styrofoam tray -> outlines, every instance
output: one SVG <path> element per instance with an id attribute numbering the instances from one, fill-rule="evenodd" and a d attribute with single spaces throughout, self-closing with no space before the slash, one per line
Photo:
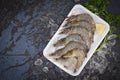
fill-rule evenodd
<path id="1" fill-rule="evenodd" d="M 93 18 L 96 24 L 97 23 L 101 23 L 106 25 L 106 26 L 102 34 L 100 35 L 99 35 L 95 32 L 94 38 L 94 42 L 93 42 L 89 51 L 87 54 L 87 59 L 86 57 L 84 61 L 83 62 L 83 63 L 79 69 L 76 73 L 72 73 L 72 72 L 66 69 L 60 64 L 57 62 L 52 58 L 47 55 L 55 51 L 56 49 L 57 48 L 53 47 L 53 43 L 54 43 L 59 39 L 63 37 L 64 37 L 64 35 L 60 35 L 58 34 L 60 30 L 61 30 L 63 26 L 66 22 L 66 19 L 65 19 L 58 30 L 49 42 L 45 49 L 44 48 L 43 54 L 46 58 L 57 66 L 62 69 L 69 74 L 73 76 L 75 76 L 79 75 L 82 70 L 86 64 L 93 54 L 94 52 L 100 44 L 109 31 L 109 27 L 110 28 L 108 23 L 106 22 L 102 19 L 93 13 L 91 12 L 87 9 L 81 5 L 79 4 L 78 4 L 74 6 L 70 12 L 67 17 L 69 17 L 69 16 L 83 13 L 87 13 L 91 15 Z"/>

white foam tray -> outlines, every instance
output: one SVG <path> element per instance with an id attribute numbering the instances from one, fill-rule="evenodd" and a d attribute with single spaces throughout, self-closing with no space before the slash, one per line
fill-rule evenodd
<path id="1" fill-rule="evenodd" d="M 65 35 L 60 35 L 58 34 L 60 30 L 61 30 L 63 26 L 66 22 L 66 19 L 65 19 L 58 30 L 49 42 L 45 48 L 43 52 L 43 55 L 50 61 L 63 70 L 69 74 L 73 76 L 75 76 L 79 75 L 82 70 L 85 66 L 89 59 L 90 59 L 94 52 L 100 44 L 109 31 L 110 27 L 109 28 L 109 24 L 99 17 L 84 7 L 82 5 L 78 4 L 74 6 L 70 12 L 67 17 L 69 17 L 69 16 L 83 13 L 87 13 L 91 15 L 93 18 L 96 24 L 97 23 L 101 23 L 106 25 L 106 27 L 101 35 L 99 35 L 95 32 L 94 38 L 94 42 L 93 42 L 89 51 L 87 54 L 87 59 L 86 57 L 84 61 L 83 62 L 83 63 L 79 69 L 76 73 L 73 73 L 65 68 L 59 63 L 55 61 L 55 60 L 48 56 L 48 54 L 49 54 L 55 51 L 56 49 L 57 48 L 53 47 L 53 43 L 54 43 L 59 39 L 63 37 Z"/>

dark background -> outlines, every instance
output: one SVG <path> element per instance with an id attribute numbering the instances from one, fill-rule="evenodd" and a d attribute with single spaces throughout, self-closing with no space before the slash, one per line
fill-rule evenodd
<path id="1" fill-rule="evenodd" d="M 93 56 L 86 66 L 85 67 L 79 76 L 75 77 L 73 77 L 69 75 L 60 69 L 50 62 L 43 56 L 42 52 L 45 47 L 53 35 L 57 30 L 62 22 L 65 18 L 71 9 L 75 4 L 80 3 L 84 5 L 84 2 L 88 0 L 85 0 L 56 0 L 0 0 L 0 80 L 120 80 L 120 43 L 119 39 L 118 39 L 114 37 L 116 35 L 112 35 L 109 37 L 114 36 L 108 40 L 107 47 L 103 48 L 102 52 L 93 55 Z M 116 14 L 114 15 L 119 15 L 120 13 L 120 8 L 119 10 L 120 4 L 120 0 L 110 0 L 110 4 L 107 6 L 109 13 Z M 117 27 L 115 34 L 120 34 L 120 27 Z M 37 65 L 35 62 L 38 61 Z"/>

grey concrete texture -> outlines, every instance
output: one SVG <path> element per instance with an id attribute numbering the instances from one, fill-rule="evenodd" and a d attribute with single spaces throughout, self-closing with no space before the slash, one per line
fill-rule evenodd
<path id="1" fill-rule="evenodd" d="M 14 1 L 6 0 L 1 0 L 0 3 L 0 55 L 0 80 L 119 80 L 120 78 L 120 40 L 116 37 L 118 36 L 115 35 L 120 33 L 120 29 L 118 26 L 116 33 L 111 35 L 109 35 L 107 43 L 100 51 L 94 54 L 85 67 L 81 73 L 81 74 L 75 77 L 71 76 L 47 60 L 43 55 L 43 50 L 47 44 L 59 27 L 73 6 L 78 3 L 84 4 L 85 0 L 32 0 L 12 0 Z M 108 6 L 108 11 L 113 14 L 117 15 L 120 14 L 120 8 L 119 10 L 120 1 L 118 0 L 114 1 L 110 0 L 110 4 Z"/>

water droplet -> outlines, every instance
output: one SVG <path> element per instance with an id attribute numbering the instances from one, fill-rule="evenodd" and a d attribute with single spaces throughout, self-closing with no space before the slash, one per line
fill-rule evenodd
<path id="1" fill-rule="evenodd" d="M 43 62 L 41 59 L 37 59 L 34 64 L 40 66 L 44 63 Z"/>
<path id="2" fill-rule="evenodd" d="M 43 72 L 47 73 L 49 71 L 48 68 L 49 67 L 44 67 L 43 70 Z"/>
<path id="3" fill-rule="evenodd" d="M 110 40 L 114 39 L 118 36 L 115 34 L 110 35 L 107 39 Z"/>

